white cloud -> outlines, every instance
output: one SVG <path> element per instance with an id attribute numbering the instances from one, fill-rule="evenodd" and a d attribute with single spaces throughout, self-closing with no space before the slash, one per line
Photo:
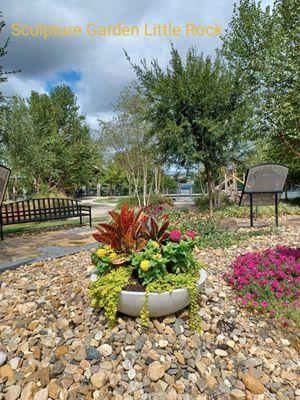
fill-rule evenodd
<path id="1" fill-rule="evenodd" d="M 16 95 L 23 97 L 29 97 L 31 92 L 31 91 L 35 91 L 39 93 L 41 93 L 45 92 L 45 82 L 41 80 L 35 79 L 30 79 L 32 78 L 27 79 L 18 74 L 15 75 L 11 75 L 9 78 L 9 82 L 4 85 L 6 86 L 5 95 L 9 96 Z"/>

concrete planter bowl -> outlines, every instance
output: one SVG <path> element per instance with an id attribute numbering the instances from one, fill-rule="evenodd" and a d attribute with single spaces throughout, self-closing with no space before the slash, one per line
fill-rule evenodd
<path id="1" fill-rule="evenodd" d="M 149 317 L 160 317 L 172 314 L 179 311 L 189 305 L 190 301 L 187 289 L 184 288 L 180 289 L 176 289 L 172 292 L 154 293 L 150 293 L 148 299 Z M 140 316 L 141 311 L 145 301 L 145 292 L 139 292 L 129 291 L 121 290 L 118 307 L 118 311 L 129 316 Z M 199 275 L 199 279 L 197 282 L 198 291 L 203 286 L 207 277 L 207 274 L 205 270 L 200 270 Z M 90 279 L 93 281 L 97 279 L 97 275 L 93 273 Z"/>

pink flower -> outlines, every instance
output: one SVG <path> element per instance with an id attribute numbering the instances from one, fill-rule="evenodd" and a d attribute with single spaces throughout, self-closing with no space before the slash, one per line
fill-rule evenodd
<path id="1" fill-rule="evenodd" d="M 195 231 L 189 230 L 191 231 L 188 231 L 185 233 L 186 237 L 193 239 L 196 239 L 194 238 L 198 235 L 197 234 Z"/>
<path id="2" fill-rule="evenodd" d="M 181 231 L 179 230 L 173 230 L 169 233 L 171 234 L 169 235 L 171 240 L 175 242 L 179 242 L 181 239 Z"/>
<path id="3" fill-rule="evenodd" d="M 267 308 L 268 306 L 268 302 L 267 301 L 263 301 L 262 300 L 261 305 L 263 308 Z"/>

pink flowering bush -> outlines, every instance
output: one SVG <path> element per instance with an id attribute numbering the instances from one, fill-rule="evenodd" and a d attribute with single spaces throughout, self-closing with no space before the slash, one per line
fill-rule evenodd
<path id="1" fill-rule="evenodd" d="M 300 309 L 300 249 L 290 248 L 283 246 L 278 246 L 274 249 L 267 249 L 262 252 L 247 253 L 236 258 L 232 266 L 234 272 L 225 274 L 225 278 L 230 285 L 239 291 L 239 299 L 243 306 L 262 311 L 266 311 L 272 316 L 281 316 L 285 314 L 284 310 L 297 309 L 297 314 Z"/>

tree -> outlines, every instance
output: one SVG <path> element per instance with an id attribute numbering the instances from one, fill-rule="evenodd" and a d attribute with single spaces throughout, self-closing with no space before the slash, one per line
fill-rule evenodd
<path id="1" fill-rule="evenodd" d="M 154 139 L 149 137 L 150 126 L 148 121 L 145 120 L 145 107 L 144 100 L 137 88 L 135 84 L 124 88 L 121 92 L 118 100 L 114 106 L 114 117 L 109 121 L 104 122 L 100 120 L 100 141 L 106 143 L 107 151 L 125 172 L 127 177 L 130 196 L 135 196 L 139 205 L 147 205 L 149 201 L 150 195 L 153 191 L 159 192 L 162 172 L 154 150 Z"/>
<path id="2" fill-rule="evenodd" d="M 255 131 L 252 137 L 259 136 L 270 141 L 270 150 L 275 146 L 278 150 L 275 160 L 284 161 L 288 153 L 292 164 L 299 163 L 294 159 L 300 157 L 300 25 L 300 4 L 298 0 L 276 0 L 272 12 L 268 6 L 265 10 L 254 0 L 241 0 L 239 4 L 235 5 L 233 16 L 228 29 L 222 39 L 223 43 L 220 53 L 232 69 L 243 76 L 244 92 L 253 106 L 252 126 Z"/>
<path id="3" fill-rule="evenodd" d="M 138 78 L 142 92 L 147 102 L 147 117 L 151 124 L 151 134 L 157 138 L 160 151 L 168 160 L 186 166 L 201 162 L 204 166 L 208 184 L 210 214 L 213 214 L 213 172 L 228 162 L 232 150 L 236 145 L 240 137 L 247 110 L 241 95 L 239 75 L 233 74 L 223 66 L 219 58 L 214 61 L 209 57 L 205 58 L 197 53 L 194 47 L 188 50 L 185 62 L 181 58 L 178 51 L 172 45 L 169 65 L 165 71 L 154 59 L 149 66 L 144 59 L 140 65 L 132 64 Z"/>
<path id="4" fill-rule="evenodd" d="M 51 91 L 49 95 L 32 92 L 30 98 L 26 100 L 14 97 L 7 102 L 7 107 L 3 110 L 1 118 L 1 125 L 3 132 L 3 141 L 8 159 L 8 164 L 12 167 L 14 174 L 22 176 L 28 181 L 34 182 L 35 192 L 39 192 L 42 185 L 47 185 L 49 191 L 55 190 L 69 194 L 73 194 L 78 187 L 85 185 L 93 178 L 95 171 L 99 169 L 100 161 L 97 143 L 92 137 L 89 129 L 85 122 L 84 116 L 79 113 L 76 97 L 68 86 L 58 86 Z"/>
<path id="5" fill-rule="evenodd" d="M 7 82 L 9 73 L 10 74 L 19 72 L 18 70 L 10 71 L 9 72 L 5 71 L 4 72 L 4 68 L 1 64 L 0 67 L 0 83 L 4 83 Z M 7 53 L 7 49 L 9 41 L 9 38 L 6 38 L 3 45 L 0 45 L 0 58 L 4 57 Z M 3 135 L 3 131 L 0 126 L 0 161 L 4 159 L 4 154 Z M 5 102 L 5 98 L 1 90 L 0 91 L 0 114 L 6 106 Z M 2 34 L 3 29 L 6 25 L 2 17 L 2 13 L 0 11 L 0 39 Z"/>

